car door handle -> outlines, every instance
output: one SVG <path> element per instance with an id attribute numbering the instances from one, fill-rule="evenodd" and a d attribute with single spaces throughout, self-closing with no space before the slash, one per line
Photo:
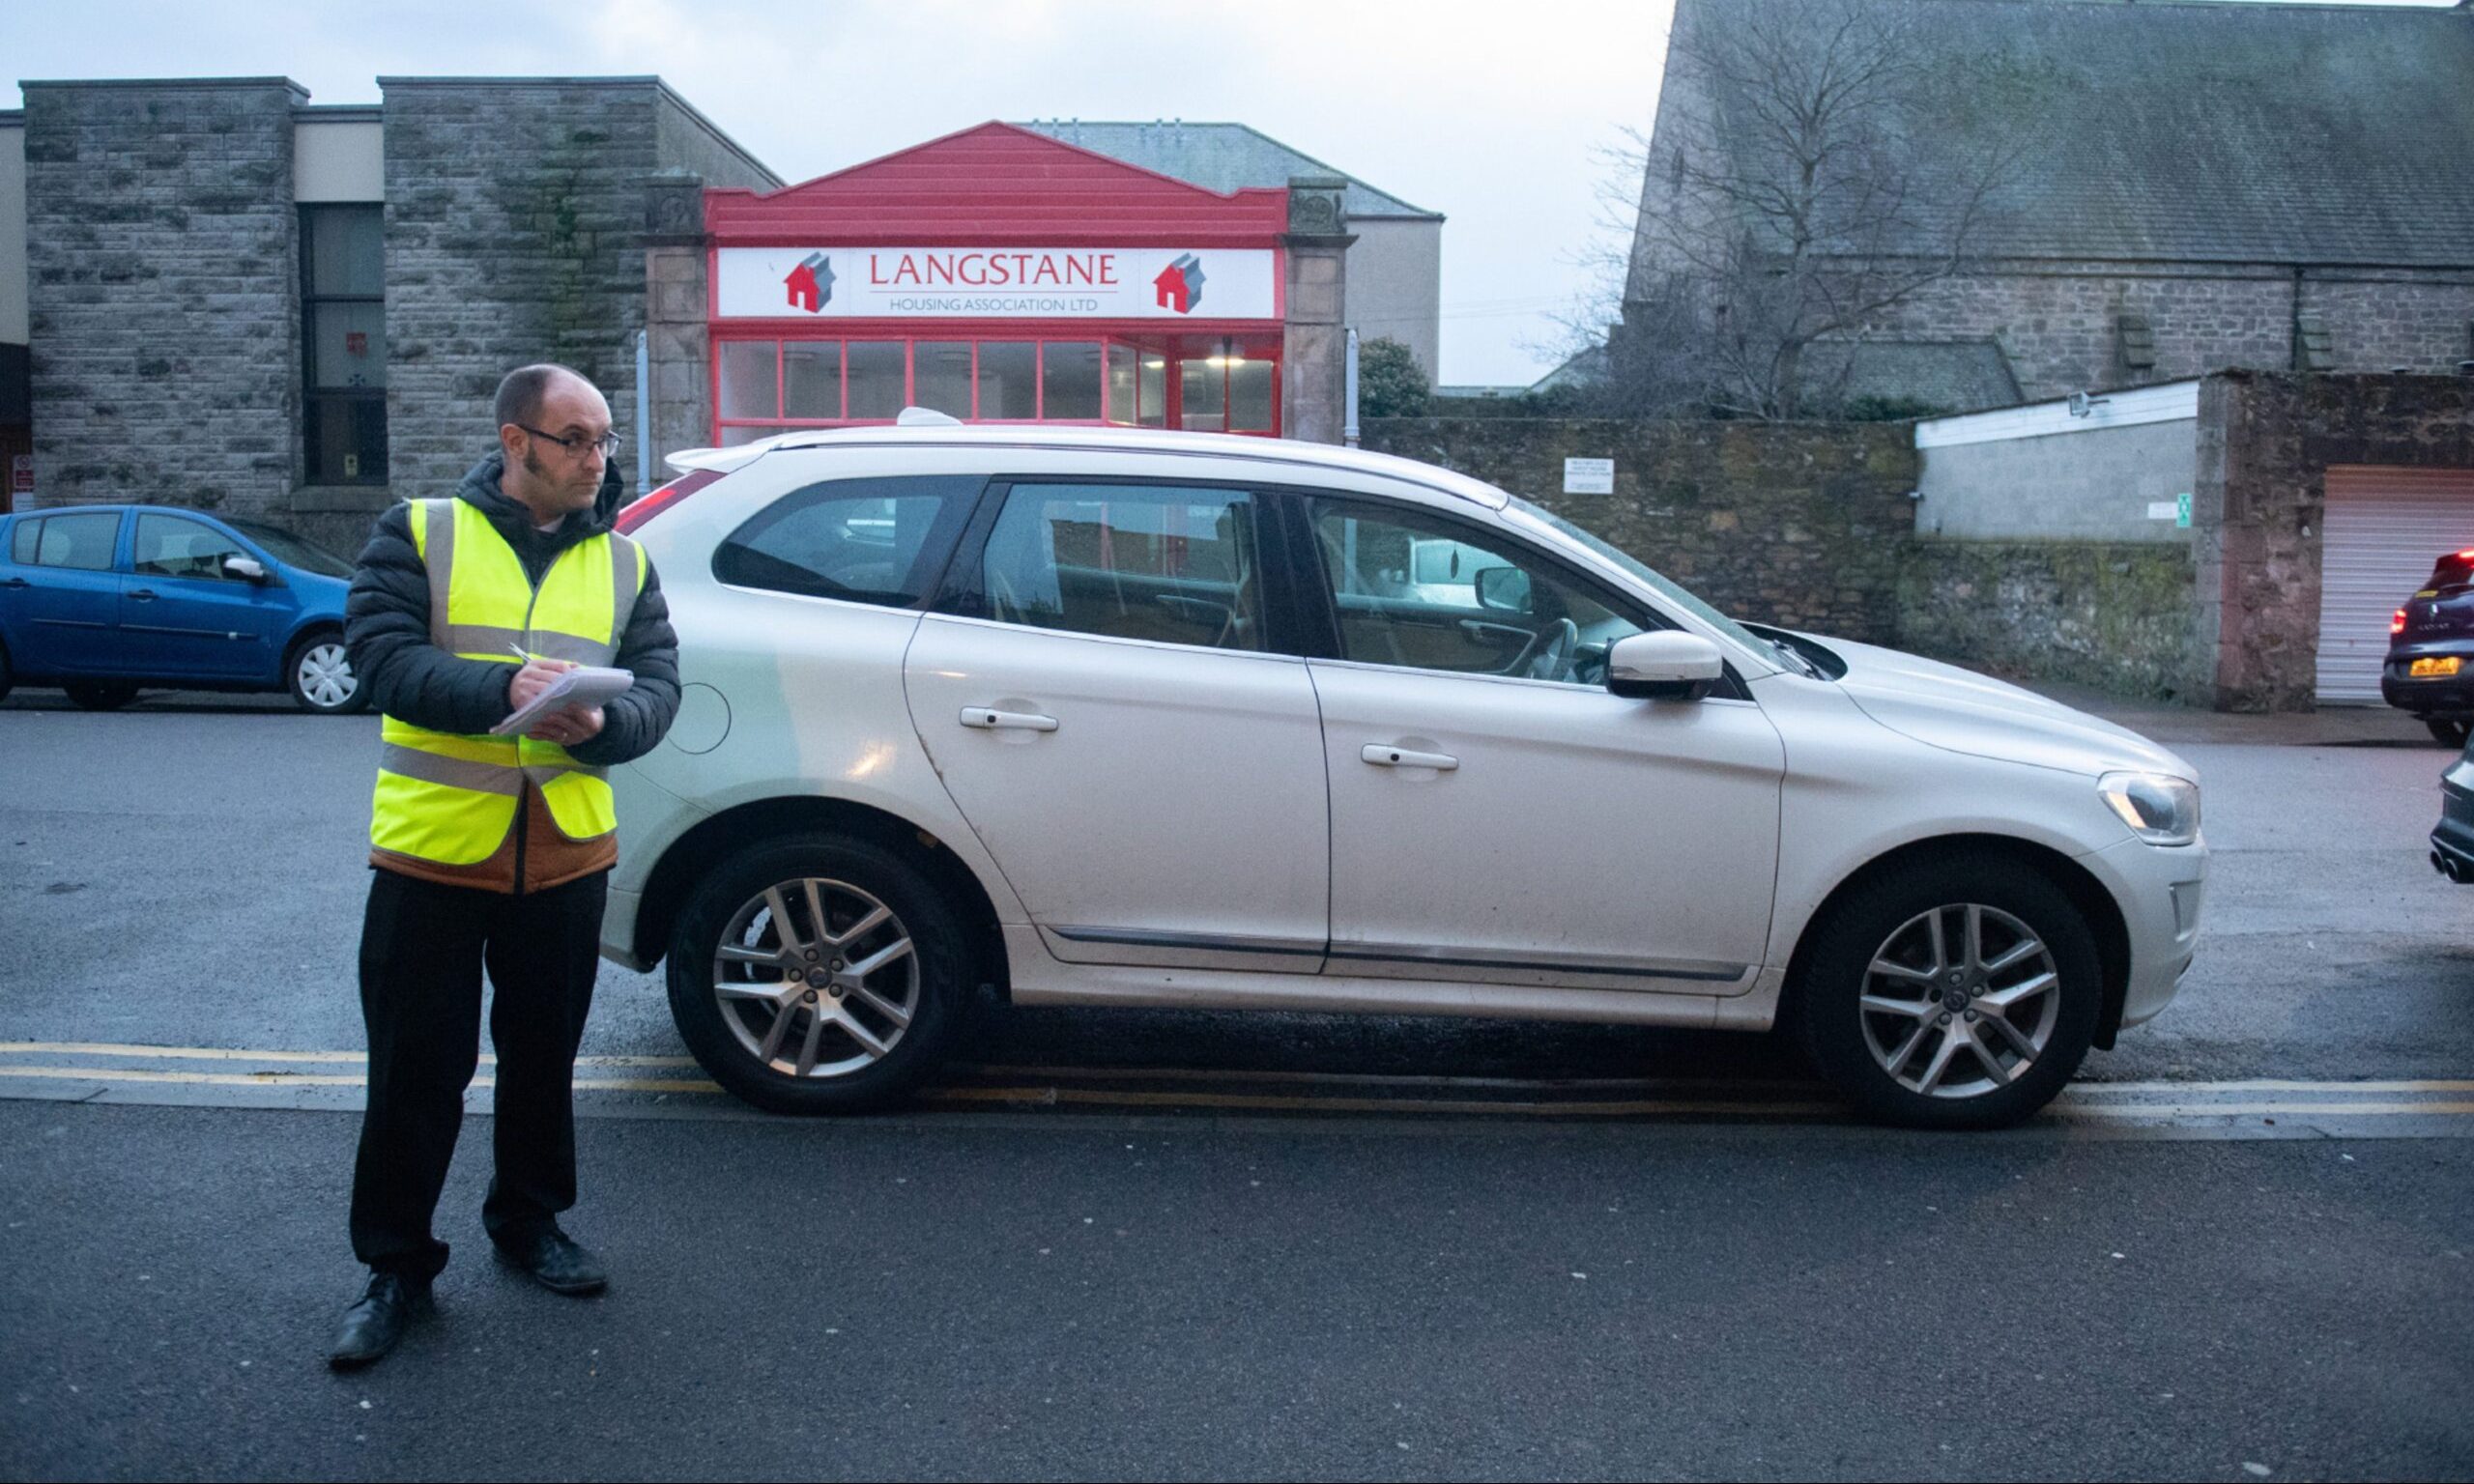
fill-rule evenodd
<path id="1" fill-rule="evenodd" d="M 1018 729 L 1053 733 L 1060 726 L 1054 718 L 1040 714 L 1004 711 L 982 707 L 962 709 L 960 720 L 964 727 L 978 729 Z"/>
<path id="2" fill-rule="evenodd" d="M 0 587 L 14 588 L 20 589 L 29 587 L 31 584 L 25 579 L 21 577 L 12 577 L 0 583 Z"/>
<path id="3" fill-rule="evenodd" d="M 1377 766 L 1428 768 L 1444 771 L 1455 770 L 1458 765 L 1456 757 L 1439 753 L 1418 752 L 1381 744 L 1366 744 L 1362 748 L 1361 756 L 1365 762 Z"/>
<path id="4" fill-rule="evenodd" d="M 129 598 L 139 601 L 151 601 L 158 595 L 151 589 L 139 588 L 130 590 L 127 594 Z"/>

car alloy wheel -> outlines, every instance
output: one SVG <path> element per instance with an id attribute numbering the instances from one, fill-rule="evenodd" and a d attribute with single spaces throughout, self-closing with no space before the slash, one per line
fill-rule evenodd
<path id="1" fill-rule="evenodd" d="M 934 1072 L 961 1030 L 977 979 L 963 917 L 934 877 L 897 844 L 819 831 L 755 841 L 705 867 L 667 928 L 667 996 L 683 1042 L 715 1082 L 756 1106 L 782 1113 L 812 1115 L 868 1110 L 897 1104 Z"/>
<path id="2" fill-rule="evenodd" d="M 849 882 L 809 876 L 776 883 L 741 904 L 725 928 L 711 961 L 712 991 L 723 1022 L 740 1047 L 774 1072 L 803 1078 L 833 1078 L 874 1066 L 902 1042 L 917 1013 L 921 997 L 920 965 L 910 931 L 887 904 Z"/>
<path id="3" fill-rule="evenodd" d="M 1937 906 L 1903 923 L 1875 950 L 1859 1005 L 1859 1021 L 1867 1048 L 1878 1065 L 1904 1089 L 1935 1099 L 1969 1099 L 2005 1087 L 2028 1073 L 2052 1042 L 2060 1015 L 2059 970 L 2050 950 L 2025 922 L 1997 908 L 1974 902 Z"/>
<path id="4" fill-rule="evenodd" d="M 1892 1124 L 1936 1128 L 1990 1128 L 2015 1124 L 2048 1103 L 2075 1073 L 2094 1040 L 2104 993 L 2105 968 L 2086 909 L 2052 875 L 2014 855 L 1960 848 L 1896 863 L 1841 894 L 1799 948 L 1783 1015 L 1823 1075 L 1871 1117 Z"/>
<path id="5" fill-rule="evenodd" d="M 323 712 L 339 711 L 351 708 L 360 690 L 360 682 L 353 671 L 344 642 L 339 639 L 325 639 L 304 646 L 295 658 L 291 678 L 294 694 L 306 709 Z"/>

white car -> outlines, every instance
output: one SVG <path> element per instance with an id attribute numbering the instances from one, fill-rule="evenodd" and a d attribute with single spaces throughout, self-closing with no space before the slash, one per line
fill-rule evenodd
<path id="1" fill-rule="evenodd" d="M 622 829 L 603 952 L 640 970 L 662 960 L 681 1035 L 716 1081 L 763 1108 L 801 1113 L 884 1105 L 932 1073 L 979 985 L 1024 1003 L 1457 1014 L 1795 1032 L 1825 1075 L 1873 1117 L 1934 1127 L 2008 1125 L 2050 1100 L 2089 1049 L 2162 1010 L 2193 957 L 2205 865 L 2195 770 L 2139 735 L 2009 686 L 1903 653 L 1735 623 L 1629 556 L 1505 490 L 1408 460 L 1296 442 L 1110 429 L 966 428 L 955 425 L 807 432 L 672 459 L 687 473 L 620 515 L 658 564 L 682 643 L 683 707 L 665 744 L 614 775 Z"/>

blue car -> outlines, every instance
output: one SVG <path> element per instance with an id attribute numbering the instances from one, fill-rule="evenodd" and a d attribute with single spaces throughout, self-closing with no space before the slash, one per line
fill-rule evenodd
<path id="1" fill-rule="evenodd" d="M 167 506 L 81 506 L 25 512 L 0 519 L 0 698 L 14 684 L 62 687 L 79 706 L 105 710 L 128 703 L 142 687 L 225 691 L 285 691 L 308 711 L 331 713 L 359 711 L 368 700 L 345 655 L 342 621 L 352 566 L 341 558 L 273 526 Z"/>

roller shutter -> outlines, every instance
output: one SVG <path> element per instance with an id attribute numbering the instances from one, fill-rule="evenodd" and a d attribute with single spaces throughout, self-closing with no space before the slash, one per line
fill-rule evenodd
<path id="1" fill-rule="evenodd" d="M 2441 553 L 2474 547 L 2474 470 L 2429 470 L 2377 467 L 2338 467 L 2328 469 L 2322 536 L 2322 587 L 2316 695 L 2321 702 L 2378 702 L 2380 671 L 2388 646 L 2390 614 L 2425 583 Z"/>

